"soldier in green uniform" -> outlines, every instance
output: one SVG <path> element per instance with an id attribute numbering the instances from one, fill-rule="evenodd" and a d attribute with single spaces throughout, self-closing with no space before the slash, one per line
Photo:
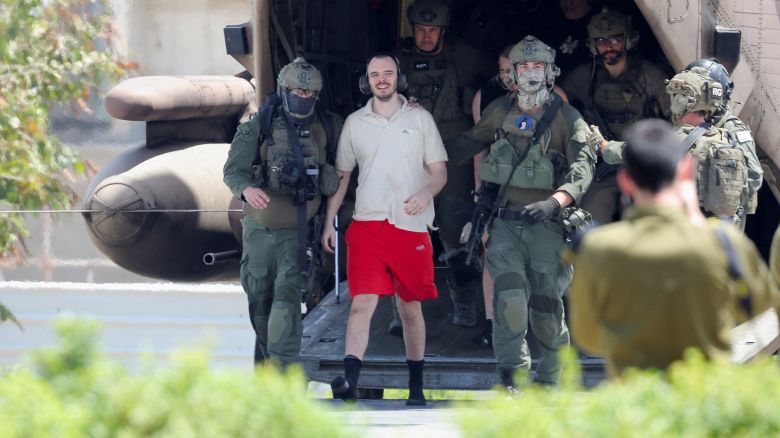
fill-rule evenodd
<path id="1" fill-rule="evenodd" d="M 641 57 L 635 50 L 638 46 L 639 36 L 631 24 L 631 17 L 617 12 L 605 11 L 593 16 L 587 26 L 589 48 L 593 57 L 593 62 L 578 67 L 566 75 L 562 85 L 572 104 L 580 110 L 588 123 L 598 126 L 605 137 L 611 140 L 621 140 L 626 128 L 640 119 L 655 117 L 668 118 L 669 97 L 664 90 L 666 76 L 661 68 Z M 615 178 L 616 167 L 599 160 L 594 180 L 582 201 L 582 207 L 591 213 L 598 223 L 609 223 L 618 214 L 620 197 Z"/>
<path id="2" fill-rule="evenodd" d="M 248 297 L 250 319 L 257 336 L 263 359 L 271 359 L 283 368 L 298 361 L 302 334 L 301 304 L 306 292 L 311 257 L 310 222 L 320 208 L 322 197 L 335 193 L 339 181 L 334 168 L 328 161 L 335 152 L 335 144 L 329 145 L 330 138 L 338 139 L 342 122 L 335 116 L 314 110 L 323 84 L 321 73 L 302 58 L 297 58 L 282 68 L 277 79 L 277 95 L 268 97 L 264 108 L 240 126 L 232 142 L 224 170 L 224 181 L 234 195 L 244 201 L 243 246 L 240 268 L 241 284 Z"/>
<path id="3" fill-rule="evenodd" d="M 729 216 L 735 223 L 742 224 L 743 211 L 749 197 L 748 180 L 748 155 L 728 130 L 716 127 L 711 124 L 714 114 L 721 108 L 724 92 L 722 85 L 710 77 L 707 71 L 700 67 L 693 67 L 674 76 L 667 84 L 666 91 L 670 95 L 672 118 L 677 128 L 676 134 L 684 141 L 690 152 L 698 158 L 695 178 L 701 210 L 708 216 Z M 617 164 L 622 162 L 626 142 L 608 141 L 601 137 L 597 129 L 588 135 L 588 143 L 602 151 L 602 156 L 607 163 Z"/>
<path id="4" fill-rule="evenodd" d="M 745 198 L 743 204 L 744 214 L 754 214 L 757 207 L 757 194 L 762 184 L 763 178 L 763 172 L 756 151 L 756 146 L 749 128 L 735 115 L 731 112 L 730 99 L 734 85 L 724 66 L 712 59 L 698 59 L 686 66 L 685 70 L 689 70 L 694 67 L 700 67 L 706 70 L 711 78 L 719 82 L 722 86 L 724 91 L 722 105 L 713 115 L 712 122 L 715 127 L 724 129 L 730 132 L 734 140 L 743 151 L 748 159 L 748 194 Z"/>
<path id="5" fill-rule="evenodd" d="M 398 54 L 401 70 L 406 73 L 408 85 L 406 95 L 409 101 L 419 103 L 432 114 L 440 134 L 445 143 L 472 126 L 471 103 L 478 86 L 493 74 L 492 70 L 493 62 L 484 53 L 461 41 L 444 38 L 449 18 L 449 7 L 445 2 L 433 0 L 417 0 L 407 9 L 407 17 L 413 29 L 413 43 L 409 40 Z M 465 250 L 459 239 L 463 225 L 468 221 L 473 208 L 473 162 L 456 164 L 447 163 L 448 183 L 435 199 L 436 222 L 440 239 L 445 251 L 444 257 L 449 269 L 448 284 L 453 305 L 452 324 L 469 327 L 477 324 L 477 302 L 481 300 L 481 275 L 478 270 L 465 264 Z"/>
<path id="6" fill-rule="evenodd" d="M 502 384 L 514 389 L 513 375 L 518 369 L 530 369 L 531 359 L 525 336 L 529 322 L 538 341 L 542 357 L 534 378 L 536 382 L 553 384 L 558 381 L 560 366 L 558 350 L 568 344 L 569 336 L 565 321 L 559 277 L 568 272 L 560 258 L 564 245 L 564 230 L 559 221 L 561 210 L 581 199 L 591 181 L 595 165 L 595 154 L 586 144 L 588 127 L 577 110 L 564 102 L 551 91 L 559 71 L 554 64 L 555 51 L 533 36 L 527 36 L 512 48 L 509 55 L 517 91 L 509 96 L 497 99 L 486 108 L 478 124 L 447 145 L 450 160 L 461 161 L 468 159 L 492 143 L 488 156 L 480 163 L 480 175 L 483 180 L 501 186 L 489 235 L 487 243 L 487 268 L 494 281 L 494 300 L 493 345 Z"/>
<path id="7" fill-rule="evenodd" d="M 736 227 L 717 219 L 705 220 L 700 212 L 694 187 L 695 161 L 669 124 L 660 120 L 645 120 L 630 129 L 624 154 L 625 166 L 618 172 L 618 182 L 623 193 L 635 202 L 620 222 L 592 229 L 574 247 L 574 277 L 570 292 L 571 327 L 574 342 L 588 353 L 606 357 L 609 375 L 618 375 L 628 367 L 665 369 L 674 361 L 682 359 L 686 348 L 697 347 L 709 358 L 730 360 L 731 328 L 769 308 L 780 306 L 780 294 L 756 248 Z"/>

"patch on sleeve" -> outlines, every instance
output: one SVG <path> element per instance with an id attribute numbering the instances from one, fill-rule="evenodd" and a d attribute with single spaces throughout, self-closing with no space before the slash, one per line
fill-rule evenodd
<path id="1" fill-rule="evenodd" d="M 237 136 L 242 139 L 247 140 L 251 139 L 256 136 L 256 128 L 257 122 L 253 119 L 252 119 L 244 123 L 240 124 L 237 130 Z"/>
<path id="2" fill-rule="evenodd" d="M 738 142 L 742 143 L 749 142 L 753 141 L 752 134 L 748 131 L 738 131 L 735 135 Z"/>

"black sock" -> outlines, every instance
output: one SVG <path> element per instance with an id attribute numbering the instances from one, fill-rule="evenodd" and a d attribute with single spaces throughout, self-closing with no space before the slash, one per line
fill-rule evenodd
<path id="1" fill-rule="evenodd" d="M 360 372 L 362 365 L 362 361 L 355 356 L 351 355 L 347 355 L 344 359 L 345 378 L 349 384 L 351 389 L 356 393 Z"/>
<path id="2" fill-rule="evenodd" d="M 362 361 L 356 357 L 351 355 L 349 355 L 344 358 L 345 377 L 338 376 L 330 383 L 334 398 L 341 399 L 347 401 L 353 401 L 357 399 L 357 384 L 359 377 L 360 369 L 362 365 Z"/>
<path id="3" fill-rule="evenodd" d="M 423 391 L 423 372 L 424 360 L 415 361 L 407 359 L 407 362 L 409 370 L 409 397 L 407 401 L 407 405 L 426 405 L 426 400 Z"/>

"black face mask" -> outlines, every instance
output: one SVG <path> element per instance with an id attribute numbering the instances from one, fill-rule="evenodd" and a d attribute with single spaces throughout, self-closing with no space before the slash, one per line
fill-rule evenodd
<path id="1" fill-rule="evenodd" d="M 306 98 L 299 97 L 287 90 L 285 90 L 283 94 L 283 103 L 285 111 L 290 115 L 296 124 L 301 125 L 309 124 L 312 122 L 314 115 L 314 110 L 318 95 L 312 97 Z"/>

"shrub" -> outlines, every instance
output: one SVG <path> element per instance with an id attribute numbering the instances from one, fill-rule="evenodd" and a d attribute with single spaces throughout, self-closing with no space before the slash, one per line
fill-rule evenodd
<path id="1" fill-rule="evenodd" d="M 93 324 L 62 322 L 57 329 L 61 338 L 60 347 L 33 355 L 32 368 L 15 368 L 0 378 L 0 436 L 5 438 L 22 437 L 135 437 L 139 436 L 180 437 L 269 437 L 344 436 L 348 434 L 339 424 L 337 419 L 316 402 L 306 397 L 305 382 L 299 368 L 283 375 L 271 367 L 258 368 L 255 373 L 209 369 L 206 353 L 182 352 L 174 356 L 169 367 L 143 367 L 142 371 L 130 372 L 116 364 L 105 360 L 97 349 L 97 327 Z"/>
<path id="2" fill-rule="evenodd" d="M 466 411 L 458 418 L 465 437 L 517 436 L 596 437 L 614 436 L 623 437 L 667 437 L 671 436 L 708 437 L 779 436 L 780 430 L 780 372 L 776 363 L 769 358 L 745 365 L 706 361 L 698 351 L 691 350 L 684 361 L 674 364 L 667 372 L 630 370 L 621 379 L 604 383 L 592 390 L 587 391 L 578 386 L 576 361 L 570 360 L 569 375 L 560 389 L 528 388 L 516 399 L 498 397 L 488 402 L 485 408 L 490 414 L 486 420 L 484 409 Z"/>

